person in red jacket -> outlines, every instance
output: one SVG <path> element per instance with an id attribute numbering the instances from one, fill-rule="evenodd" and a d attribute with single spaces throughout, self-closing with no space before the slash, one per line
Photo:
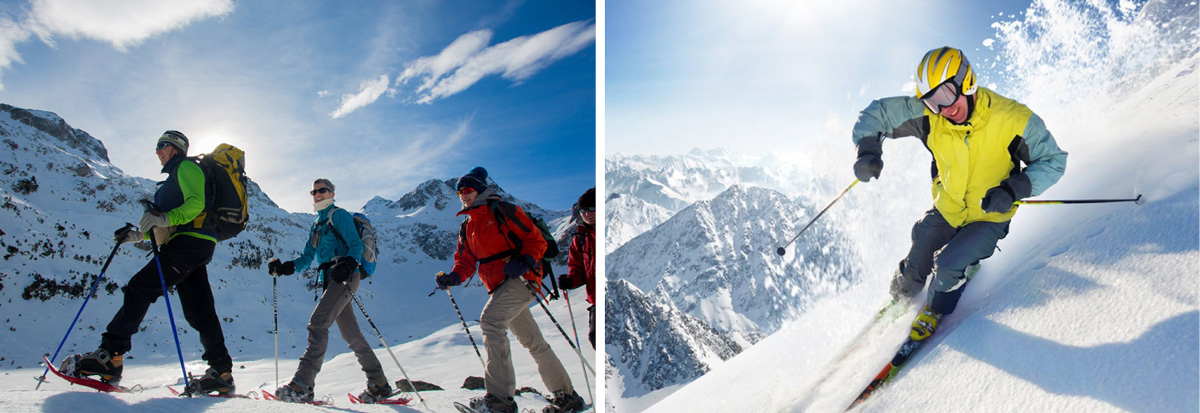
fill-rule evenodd
<path id="1" fill-rule="evenodd" d="M 558 279 L 558 285 L 560 289 L 568 290 L 586 286 L 589 316 L 589 331 L 588 336 L 593 349 L 595 348 L 595 314 L 594 310 L 595 298 L 595 227 L 596 219 L 595 196 L 595 188 L 591 188 L 580 197 L 576 204 L 581 223 L 577 227 L 569 248 L 568 273 L 560 275 Z"/>
<path id="2" fill-rule="evenodd" d="M 470 407 L 484 412 L 517 412 L 517 406 L 513 398 L 516 392 L 516 382 L 507 332 L 511 331 L 532 356 L 545 385 L 554 395 L 550 410 L 558 412 L 573 412 L 581 410 L 584 405 L 583 399 L 575 392 L 567 372 L 542 335 L 529 309 L 536 298 L 529 285 L 541 285 L 541 276 L 535 272 L 547 246 L 539 230 L 520 207 L 500 200 L 500 196 L 486 186 L 487 172 L 483 167 L 476 167 L 457 181 L 456 188 L 464 209 L 456 215 L 468 217 L 462 225 L 452 271 L 436 277 L 437 288 L 444 289 L 461 284 L 477 272 L 488 290 L 490 297 L 480 317 L 484 346 L 488 355 L 484 380 L 487 395 L 470 400 Z"/>

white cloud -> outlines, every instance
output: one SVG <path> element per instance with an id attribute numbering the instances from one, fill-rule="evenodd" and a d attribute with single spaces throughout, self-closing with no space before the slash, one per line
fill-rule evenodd
<path id="1" fill-rule="evenodd" d="M 461 37 L 437 56 L 420 58 L 408 66 L 400 79 L 425 78 L 421 85 L 415 92 L 416 103 L 426 103 L 458 93 L 473 85 L 485 76 L 499 73 L 503 78 L 519 83 L 529 78 L 545 67 L 594 43 L 596 34 L 594 22 L 589 21 L 579 21 L 562 25 L 537 34 L 519 37 L 481 50 L 479 40 L 485 36 L 490 37 L 490 32 L 473 32 Z"/>
<path id="2" fill-rule="evenodd" d="M 489 29 L 466 33 L 458 38 L 436 56 L 422 57 L 410 64 L 396 80 L 396 85 L 399 86 L 411 79 L 422 74 L 427 75 L 426 82 L 420 86 L 418 90 L 426 90 L 433 86 L 433 81 L 448 72 L 460 66 L 469 58 L 485 48 L 492 37 L 492 33 Z"/>
<path id="3" fill-rule="evenodd" d="M 389 80 L 389 76 L 385 74 L 376 79 L 365 81 L 360 84 L 361 91 L 356 94 L 342 96 L 340 107 L 329 115 L 333 118 L 339 118 L 376 101 L 382 94 L 388 90 Z"/>
<path id="4" fill-rule="evenodd" d="M 193 22 L 230 13 L 234 8 L 231 0 L 176 0 L 167 2 L 155 0 L 96 1 L 82 0 L 33 0 L 29 22 L 31 30 L 38 34 L 45 43 L 53 45 L 53 35 L 65 35 L 74 38 L 89 38 L 110 43 L 118 50 L 124 51 L 130 46 L 136 46 L 146 39 L 169 31 L 187 26 Z"/>
<path id="5" fill-rule="evenodd" d="M 55 46 L 54 36 L 68 36 L 74 39 L 88 38 L 110 43 L 116 49 L 123 52 L 149 38 L 172 30 L 182 28 L 198 20 L 229 14 L 234 8 L 231 0 L 176 0 L 167 2 L 155 0 L 119 0 L 101 1 L 79 0 L 33 0 L 27 16 L 23 21 L 18 22 L 0 17 L 0 74 L 15 62 L 23 62 L 16 49 L 16 45 L 26 41 L 35 33 L 46 45 Z"/>

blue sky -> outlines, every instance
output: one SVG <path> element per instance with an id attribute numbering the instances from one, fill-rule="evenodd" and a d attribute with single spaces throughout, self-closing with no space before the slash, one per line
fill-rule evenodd
<path id="1" fill-rule="evenodd" d="M 771 0 L 736 2 L 717 0 L 667 0 L 657 1 L 609 0 L 605 8 L 606 154 L 675 154 L 698 148 L 728 147 L 750 154 L 803 151 L 813 140 L 843 139 L 850 146 L 848 130 L 860 110 L 875 98 L 912 93 L 905 89 L 920 57 L 928 50 L 945 45 L 962 48 L 981 73 L 981 83 L 1004 89 L 998 67 L 992 67 L 995 52 L 984 44 L 996 35 L 992 23 L 1019 19 L 1031 1 L 851 0 L 835 2 Z"/>
<path id="2" fill-rule="evenodd" d="M 104 141 L 113 163 L 132 175 L 161 179 L 152 149 L 156 137 L 168 128 L 188 134 L 195 155 L 226 141 L 247 151 L 249 175 L 281 206 L 293 212 L 311 212 L 311 181 L 325 176 L 337 184 L 339 205 L 357 209 L 374 195 L 395 200 L 426 179 L 457 177 L 482 164 L 506 191 L 550 209 L 564 209 L 595 182 L 596 11 L 591 2 L 516 1 L 498 2 L 379 1 L 348 2 L 191 0 L 170 2 L 125 0 L 111 1 L 36 0 L 0 3 L 0 102 L 58 113 L 71 124 Z"/>

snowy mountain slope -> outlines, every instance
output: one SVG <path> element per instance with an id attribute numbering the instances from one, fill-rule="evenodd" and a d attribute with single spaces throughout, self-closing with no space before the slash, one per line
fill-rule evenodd
<path id="1" fill-rule="evenodd" d="M 111 231 L 141 216 L 135 201 L 151 194 L 156 184 L 151 180 L 127 176 L 107 161 L 103 145 L 51 113 L 3 106 L 0 120 L 0 248 L 6 258 L 0 262 L 0 303 L 5 315 L 5 329 L 0 329 L 0 364 L 10 372 L 31 371 L 42 354 L 52 354 L 112 246 Z M 433 289 L 432 274 L 449 269 L 461 218 L 454 217 L 459 208 L 450 180 L 431 180 L 396 202 L 376 198 L 366 209 L 378 229 L 381 257 L 377 273 L 358 291 L 364 307 L 392 345 L 429 335 L 459 322 L 446 297 L 426 297 Z M 228 346 L 237 364 L 273 357 L 273 286 L 263 264 L 269 257 L 292 258 L 302 249 L 314 214 L 292 214 L 281 209 L 252 182 L 248 188 L 252 220 L 241 236 L 218 245 L 209 273 Z M 91 299 L 62 351 L 66 354 L 94 350 L 101 332 L 120 304 L 119 287 L 149 259 L 141 244 L 121 245 L 95 298 Z M 319 289 L 312 288 L 313 272 L 278 279 L 278 299 L 280 358 L 294 361 L 303 350 L 307 321 Z M 155 303 L 148 314 L 130 352 L 127 366 L 169 364 L 177 359 L 164 305 Z M 568 241 L 570 211 L 548 211 L 505 194 L 507 198 L 546 218 L 560 236 L 560 246 Z M 468 320 L 476 318 L 488 296 L 476 280 L 473 287 L 456 292 L 457 301 Z M 185 360 L 198 360 L 201 352 L 193 331 L 187 327 L 176 299 L 171 298 Z M 476 360 L 473 367 L 453 374 L 461 377 L 480 374 Z M 368 336 L 374 336 L 367 323 L 361 324 Z M 155 162 L 148 145 L 146 162 Z M 556 312 L 565 313 L 561 303 L 555 303 Z M 254 162 L 256 154 L 248 154 L 248 162 Z M 331 341 L 340 342 L 335 331 Z"/>
<path id="2" fill-rule="evenodd" d="M 1119 198 L 1141 193 L 1147 202 L 1140 206 L 1129 204 L 1024 207 L 1014 219 L 1010 233 L 969 286 L 956 312 L 945 317 L 936 335 L 918 351 L 890 385 L 874 395 L 859 411 L 1200 411 L 1200 291 L 1200 73 L 1195 2 L 1168 1 L 1147 3 L 1144 10 L 1172 10 L 1187 18 L 1171 23 L 1137 21 L 1154 30 L 1148 43 L 1187 51 L 1163 61 L 1135 59 L 1131 54 L 1160 50 L 1119 49 L 1099 61 L 1021 60 L 1042 53 L 1046 45 L 1012 43 L 1013 70 L 1025 73 L 1078 73 L 1072 65 L 1100 65 L 1111 70 L 1089 80 L 1095 88 L 1058 87 L 1050 77 L 1042 89 L 1017 96 L 1043 116 L 1062 147 L 1070 152 L 1066 176 L 1041 198 Z M 885 299 L 890 268 L 884 263 L 869 266 L 862 284 L 816 302 L 810 311 L 771 336 L 652 406 L 649 411 L 842 411 L 893 353 L 905 334 L 904 322 L 863 346 L 851 362 L 830 364 Z M 1060 9 L 1030 9 L 1032 30 L 1081 26 L 1074 18 L 1095 19 L 1072 4 Z M 1126 85 L 1129 66 L 1110 68 L 1110 62 L 1140 62 L 1141 81 Z M 1097 20 L 1082 21 L 1130 38 L 1128 26 Z M 855 191 L 890 200 L 893 189 L 871 184 Z M 909 241 L 899 238 L 879 247 L 895 250 Z M 861 203 L 860 208 L 882 209 L 886 206 Z M 830 381 L 819 386 L 817 379 L 828 376 Z"/>
<path id="3" fill-rule="evenodd" d="M 698 201 L 709 200 L 734 185 L 753 186 L 774 189 L 788 194 L 801 193 L 812 182 L 811 175 L 794 163 L 780 162 L 775 155 L 756 157 L 736 153 L 728 149 L 694 150 L 686 154 L 663 156 L 613 154 L 605 159 L 606 205 L 606 250 L 613 251 L 636 236 L 663 222 L 672 215 Z"/>
<path id="4" fill-rule="evenodd" d="M 794 201 L 771 189 L 734 185 L 711 200 L 697 202 L 650 231 L 645 232 L 606 256 L 606 278 L 622 282 L 607 284 L 606 337 L 609 353 L 619 377 L 621 392 L 612 396 L 626 399 L 623 408 L 635 409 L 669 394 L 671 387 L 685 384 L 803 313 L 814 300 L 856 283 L 859 272 L 850 243 L 832 219 L 814 225 L 804 236 L 810 241 L 789 247 L 787 256 L 779 258 L 774 250 L 810 220 L 820 208 L 807 201 Z"/>
<path id="5" fill-rule="evenodd" d="M 745 342 L 753 343 L 761 334 L 773 332 L 785 321 L 794 318 L 810 299 L 832 291 L 822 290 L 830 285 L 848 285 L 857 279 L 852 265 L 842 264 L 849 260 L 834 258 L 852 256 L 852 249 L 828 222 L 816 224 L 809 231 L 808 238 L 823 241 L 799 244 L 781 259 L 775 252 L 781 241 L 791 238 L 819 209 L 813 205 L 793 202 L 780 193 L 762 188 L 745 188 L 736 185 L 709 201 L 701 201 L 682 211 L 655 229 L 642 235 L 606 256 L 606 274 L 609 278 L 627 280 L 643 291 L 659 291 L 665 297 L 669 297 L 680 310 L 705 322 L 720 331 L 736 333 Z"/>
<path id="6" fill-rule="evenodd" d="M 708 371 L 712 365 L 728 359 L 743 350 L 744 346 L 701 321 L 676 309 L 669 299 L 650 297 L 626 280 L 611 279 L 605 285 L 606 300 L 605 333 L 607 361 L 631 381 L 636 380 L 635 385 L 622 384 L 622 388 L 640 389 L 642 391 L 616 394 L 628 397 L 637 397 L 653 390 L 690 381 Z M 616 393 L 610 387 L 609 394 Z"/>

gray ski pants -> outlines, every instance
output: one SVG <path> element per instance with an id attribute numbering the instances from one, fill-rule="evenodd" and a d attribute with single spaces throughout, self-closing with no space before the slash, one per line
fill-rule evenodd
<path id="1" fill-rule="evenodd" d="M 991 256 L 996 248 L 998 241 L 1007 235 L 1010 222 L 974 222 L 959 228 L 952 227 L 936 209 L 930 209 L 912 228 L 912 245 L 908 255 L 901 263 L 900 277 L 905 277 L 907 282 L 923 286 L 930 274 L 934 273 L 934 278 L 930 284 L 929 305 L 936 313 L 947 314 L 953 312 L 968 280 L 964 272 L 968 266 Z"/>
<path id="2" fill-rule="evenodd" d="M 565 369 L 544 338 L 529 309 L 534 300 L 534 296 L 520 279 L 508 279 L 493 291 L 481 315 L 480 321 L 484 344 L 488 356 L 486 365 L 485 382 L 486 392 L 502 399 L 514 396 L 516 391 L 515 375 L 507 331 L 511 330 L 521 344 L 529 351 L 538 367 L 539 373 L 546 387 L 551 391 L 569 391 L 573 389 L 571 381 Z"/>
<path id="3" fill-rule="evenodd" d="M 353 274 L 348 281 L 348 286 L 331 282 L 319 300 L 310 318 L 307 328 L 309 334 L 306 348 L 292 381 L 296 383 L 310 388 L 314 387 L 315 377 L 321 369 L 327 348 L 329 327 L 336 321 L 341 335 L 355 354 L 362 369 L 366 374 L 368 384 L 384 384 L 388 383 L 380 362 L 367 342 L 359 328 L 354 311 L 351 306 L 351 293 L 357 290 L 360 281 L 359 274 Z"/>

